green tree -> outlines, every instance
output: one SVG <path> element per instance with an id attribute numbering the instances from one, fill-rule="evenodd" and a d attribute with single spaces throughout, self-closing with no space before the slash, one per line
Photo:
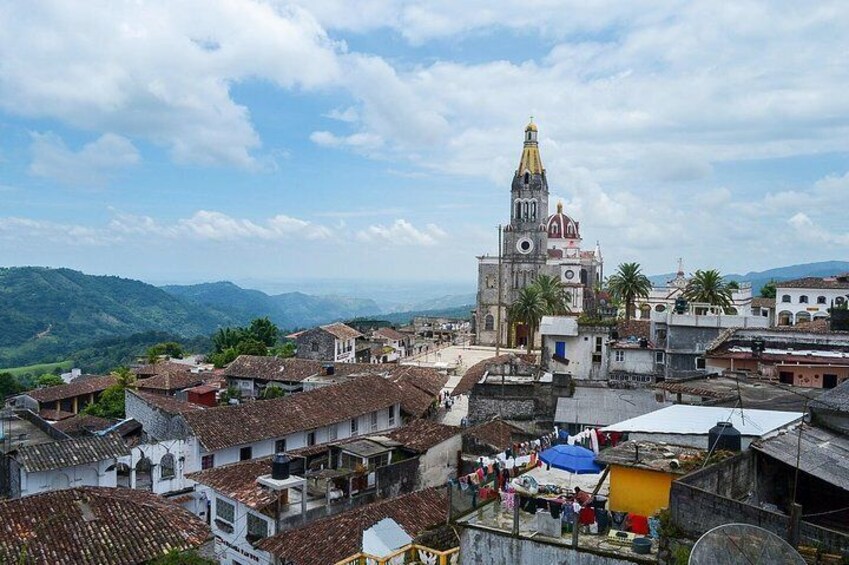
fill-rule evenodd
<path id="1" fill-rule="evenodd" d="M 268 348 L 264 342 L 251 338 L 247 338 L 239 342 L 236 347 L 237 355 L 251 355 L 264 356 L 268 355 Z"/>
<path id="2" fill-rule="evenodd" d="M 202 557 L 194 550 L 182 552 L 175 550 L 171 550 L 167 554 L 149 561 L 149 565 L 215 565 L 219 562 Z"/>
<path id="3" fill-rule="evenodd" d="M 289 341 L 271 349 L 269 351 L 270 354 L 281 358 L 287 358 L 294 357 L 296 353 L 296 346 L 294 342 Z"/>
<path id="4" fill-rule="evenodd" d="M 0 375 L 0 399 L 2 399 L 23 392 L 25 389 L 11 373 L 7 372 L 2 372 Z"/>
<path id="5" fill-rule="evenodd" d="M 240 389 L 233 386 L 229 386 L 225 391 L 221 393 L 220 398 L 220 404 L 226 405 L 230 403 L 230 400 L 241 400 L 242 396 Z"/>
<path id="6" fill-rule="evenodd" d="M 241 328 L 234 328 L 227 327 L 218 330 L 212 337 L 214 353 L 220 353 L 228 349 L 235 348 L 244 338 L 244 330 Z"/>
<path id="7" fill-rule="evenodd" d="M 136 376 L 127 367 L 122 367 L 112 371 L 111 376 L 115 377 L 116 383 L 104 389 L 97 401 L 85 407 L 82 412 L 88 414 L 104 418 L 125 418 L 125 390 L 136 388 Z"/>
<path id="8" fill-rule="evenodd" d="M 727 288 L 730 290 L 739 290 L 740 286 L 738 281 L 731 280 L 726 283 Z"/>
<path id="9" fill-rule="evenodd" d="M 635 300 L 640 297 L 647 298 L 651 290 L 651 284 L 648 278 L 641 272 L 641 268 L 639 264 L 635 262 L 623 263 L 618 266 L 617 272 L 608 279 L 608 289 L 615 299 L 621 303 L 625 303 L 625 316 L 626 320 L 630 320 L 634 305 Z"/>
<path id="10" fill-rule="evenodd" d="M 683 293 L 683 297 L 691 302 L 704 303 L 714 306 L 718 306 L 724 310 L 730 308 L 732 304 L 732 294 L 719 271 L 715 269 L 708 270 L 697 270 L 689 282 Z"/>
<path id="11" fill-rule="evenodd" d="M 775 299 L 777 290 L 775 280 L 770 280 L 762 286 L 760 292 L 760 296 L 764 298 L 768 298 Z"/>
<path id="12" fill-rule="evenodd" d="M 268 317 L 254 319 L 248 327 L 245 332 L 251 336 L 256 340 L 261 342 L 268 347 L 272 347 L 276 344 L 279 332 L 277 326 L 270 321 Z"/>
<path id="13" fill-rule="evenodd" d="M 509 314 L 512 321 L 525 324 L 528 328 L 527 352 L 530 354 L 533 347 L 535 332 L 543 315 L 547 314 L 547 306 L 545 300 L 540 291 L 536 286 L 532 285 L 524 288 L 520 291 L 516 301 L 509 307 Z"/>
<path id="14" fill-rule="evenodd" d="M 565 286 L 558 278 L 548 275 L 539 275 L 533 284 L 538 290 L 541 298 L 545 305 L 545 315 L 563 315 L 570 312 L 569 304 L 570 298 Z"/>
<path id="15" fill-rule="evenodd" d="M 171 341 L 158 343 L 147 349 L 146 354 L 147 362 L 150 364 L 154 364 L 163 356 L 171 358 L 181 359 L 184 355 L 184 350 L 180 343 Z"/>
<path id="16" fill-rule="evenodd" d="M 43 374 L 35 378 L 34 382 L 36 386 L 41 387 L 50 387 L 65 384 L 64 380 L 59 376 L 51 374 Z"/>
<path id="17" fill-rule="evenodd" d="M 267 400 L 282 397 L 285 393 L 281 387 L 273 384 L 271 384 L 264 389 L 261 396 L 262 400 Z"/>

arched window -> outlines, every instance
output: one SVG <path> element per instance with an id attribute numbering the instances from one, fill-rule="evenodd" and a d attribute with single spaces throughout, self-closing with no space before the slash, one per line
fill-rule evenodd
<path id="1" fill-rule="evenodd" d="M 175 463 L 174 456 L 169 453 L 164 455 L 160 460 L 159 467 L 160 465 L 160 478 L 163 480 L 170 479 L 174 478 L 175 474 Z"/>
<path id="2" fill-rule="evenodd" d="M 487 314 L 485 318 L 484 329 L 487 331 L 492 331 L 494 328 L 494 318 L 491 314 Z"/>
<path id="3" fill-rule="evenodd" d="M 531 202 L 531 218 L 529 218 L 533 221 L 535 221 L 537 216 L 537 204 L 535 200 Z"/>
<path id="4" fill-rule="evenodd" d="M 784 303 L 789 303 L 791 302 L 791 298 L 790 295 L 784 294 L 786 295 L 782 295 L 782 297 L 781 301 Z"/>
<path id="5" fill-rule="evenodd" d="M 530 178 L 530 173 L 526 171 L 524 174 L 524 184 L 527 185 L 529 184 Z"/>
<path id="6" fill-rule="evenodd" d="M 801 295 L 799 298 L 799 303 L 808 303 L 808 296 L 806 295 Z"/>
<path id="7" fill-rule="evenodd" d="M 515 218 L 520 220 L 521 216 L 521 211 L 522 205 L 520 201 L 516 201 L 516 207 Z"/>
<path id="8" fill-rule="evenodd" d="M 825 296 L 818 296 L 817 299 L 817 304 L 826 304 L 827 302 L 827 300 Z"/>
<path id="9" fill-rule="evenodd" d="M 526 221 L 527 220 L 529 216 L 529 204 L 526 200 L 523 204 L 523 217 Z"/>

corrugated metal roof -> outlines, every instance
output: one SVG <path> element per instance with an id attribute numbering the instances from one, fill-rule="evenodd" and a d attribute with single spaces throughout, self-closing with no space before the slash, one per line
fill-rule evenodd
<path id="1" fill-rule="evenodd" d="M 649 389 L 619 389 L 580 387 L 575 388 L 574 396 L 558 398 L 555 417 L 555 422 L 564 424 L 575 423 L 599 426 L 605 426 L 620 422 L 624 419 L 633 418 L 672 405 L 664 401 L 658 402 L 656 397 L 657 393 Z"/>
<path id="2" fill-rule="evenodd" d="M 21 447 L 17 451 L 15 458 L 27 472 L 35 472 L 76 466 L 80 465 L 128 455 L 130 451 L 121 438 L 115 435 L 105 435 L 65 440 Z"/>
<path id="3" fill-rule="evenodd" d="M 751 443 L 751 448 L 791 466 L 796 467 L 797 448 L 799 448 L 799 469 L 815 477 L 845 490 L 849 490 L 849 474 L 845 473 L 849 465 L 849 438 L 822 428 L 802 423 L 801 436 L 801 443 L 798 428 L 771 438 Z"/>
<path id="4" fill-rule="evenodd" d="M 721 421 L 729 420 L 743 436 L 758 437 L 777 429 L 788 425 L 802 417 L 802 413 L 763 410 L 705 406 L 695 406 L 679 404 L 658 410 L 605 427 L 602 431 L 698 435 L 707 435 L 710 429 Z"/>

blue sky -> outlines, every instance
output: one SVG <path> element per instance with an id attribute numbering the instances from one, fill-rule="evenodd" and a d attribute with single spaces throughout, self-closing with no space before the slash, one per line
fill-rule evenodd
<path id="1" fill-rule="evenodd" d="M 638 261 L 651 273 L 671 271 L 682 255 L 689 270 L 714 267 L 737 273 L 795 263 L 849 258 L 849 234 L 844 212 L 849 189 L 848 7 L 844 3 L 674 2 L 431 2 L 379 1 L 358 3 L 318 0 L 291 3 L 232 0 L 225 2 L 90 2 L 72 8 L 61 2 L 8 2 L 0 10 L 0 231 L 0 264 L 64 266 L 161 282 L 258 281 L 328 278 L 398 281 L 474 281 L 478 254 L 496 251 L 496 225 L 508 219 L 510 181 L 520 153 L 522 130 L 530 114 L 535 116 L 552 193 L 580 223 L 586 246 L 599 241 L 609 270 L 621 261 Z"/>

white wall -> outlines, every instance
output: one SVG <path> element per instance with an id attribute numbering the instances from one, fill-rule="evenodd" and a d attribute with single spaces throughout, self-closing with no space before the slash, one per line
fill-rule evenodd
<path id="1" fill-rule="evenodd" d="M 49 491 L 86 486 L 117 487 L 117 472 L 115 468 L 109 471 L 106 470 L 115 464 L 115 460 L 111 459 L 89 464 L 46 471 L 29 473 L 21 469 L 21 497 Z"/>
<path id="2" fill-rule="evenodd" d="M 215 540 L 215 555 L 221 564 L 242 563 L 255 563 L 272 565 L 273 561 L 270 554 L 253 548 L 246 538 L 247 530 L 247 517 L 249 513 L 264 520 L 267 524 L 269 536 L 274 535 L 275 531 L 273 520 L 262 514 L 233 499 L 223 496 L 206 486 L 198 485 L 198 491 L 202 491 L 211 502 L 210 510 L 211 514 L 210 524 Z M 220 528 L 216 521 L 216 504 L 219 497 L 235 506 L 233 531 L 229 532 Z"/>
<path id="3" fill-rule="evenodd" d="M 811 318 L 818 317 L 825 317 L 828 313 L 828 308 L 832 307 L 832 302 L 841 297 L 846 301 L 849 294 L 849 289 L 800 289 L 778 288 L 776 293 L 775 322 L 778 326 L 783 314 L 790 313 L 790 325 L 794 325 L 800 321 L 799 314 L 804 313 Z M 821 295 L 826 299 L 824 304 L 818 303 L 818 299 Z M 802 296 L 806 296 L 808 300 L 807 304 L 799 301 Z M 790 302 L 784 302 L 785 295 L 789 297 Z"/>
<path id="4" fill-rule="evenodd" d="M 169 440 L 164 442 L 140 444 L 131 450 L 131 487 L 136 488 L 135 466 L 145 455 L 154 466 L 152 472 L 152 492 L 159 494 L 165 494 L 182 490 L 192 487 L 195 482 L 185 478 L 186 474 L 195 470 L 194 444 L 188 443 L 182 440 Z M 161 461 L 163 456 L 168 453 L 174 455 L 174 477 L 170 479 L 163 479 L 161 475 Z"/>
<path id="5" fill-rule="evenodd" d="M 607 328 L 599 328 L 598 332 L 582 330 L 578 335 L 545 335 L 543 343 L 546 353 L 546 358 L 550 365 L 547 369 L 553 372 L 569 372 L 574 379 L 599 380 L 607 378 L 608 368 L 607 352 L 609 337 Z M 551 356 L 556 352 L 556 344 L 559 340 L 565 343 L 566 353 L 565 357 L 569 360 L 568 366 L 552 361 Z M 597 337 L 601 338 L 601 345 L 600 362 L 593 364 L 593 356 L 595 352 Z"/>
<path id="6" fill-rule="evenodd" d="M 644 348 L 635 348 L 631 349 L 627 348 L 611 348 L 609 351 L 609 371 L 620 371 L 637 374 L 652 374 L 655 369 L 655 350 Z M 616 352 L 621 350 L 624 358 L 622 362 L 616 361 Z"/>
<path id="7" fill-rule="evenodd" d="M 462 436 L 458 434 L 433 447 L 419 457 L 419 477 L 420 483 L 419 488 L 426 488 L 444 485 L 450 478 L 457 478 L 457 453 L 462 450 Z"/>

